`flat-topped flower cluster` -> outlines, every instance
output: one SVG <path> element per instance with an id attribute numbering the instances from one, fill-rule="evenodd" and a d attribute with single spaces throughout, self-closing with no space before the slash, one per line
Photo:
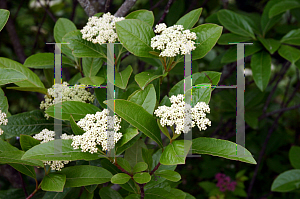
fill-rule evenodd
<path id="1" fill-rule="evenodd" d="M 167 125 L 167 126 L 171 126 L 176 125 L 175 132 L 176 134 L 187 133 L 193 127 L 197 124 L 200 131 L 207 129 L 207 125 L 211 127 L 211 121 L 206 117 L 206 113 L 210 113 L 210 109 L 208 105 L 204 102 L 199 102 L 192 108 L 184 102 L 184 95 L 180 94 L 176 96 L 171 96 L 170 100 L 172 104 L 171 107 L 165 106 L 159 106 L 155 111 L 156 116 L 161 118 L 160 122 L 163 127 Z"/>
<path id="2" fill-rule="evenodd" d="M 5 113 L 0 110 L 0 126 L 3 125 L 7 125 L 8 121 L 8 119 L 6 119 L 6 115 L 7 117 L 6 113 Z M 2 135 L 4 131 L 0 128 L 0 135 Z"/>
<path id="3" fill-rule="evenodd" d="M 108 12 L 108 13 L 104 14 L 99 18 L 95 16 L 89 18 L 87 24 L 85 25 L 81 31 L 82 35 L 82 38 L 86 40 L 91 42 L 100 44 L 107 43 L 115 43 L 113 42 L 119 41 L 116 31 L 115 24 L 116 22 L 121 21 L 125 19 L 124 17 L 116 17 L 112 15 Z"/>
<path id="4" fill-rule="evenodd" d="M 196 49 L 195 45 L 194 47 L 195 42 L 193 40 L 197 39 L 196 33 L 192 32 L 189 30 L 184 30 L 183 26 L 181 25 L 175 25 L 167 28 L 166 24 L 165 23 L 161 23 L 157 25 L 156 24 L 154 32 L 156 33 L 160 33 L 160 35 L 157 35 L 151 39 L 151 46 L 153 49 L 157 49 L 162 51 L 159 56 L 166 57 L 175 57 L 175 56 L 180 54 L 181 51 L 181 55 L 190 54 L 191 51 Z"/>

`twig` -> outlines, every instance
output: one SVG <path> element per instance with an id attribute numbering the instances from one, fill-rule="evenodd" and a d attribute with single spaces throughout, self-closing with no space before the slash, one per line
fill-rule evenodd
<path id="1" fill-rule="evenodd" d="M 89 0 L 78 0 L 78 1 L 88 16 L 90 17 L 96 14 L 97 12 L 95 7 L 94 9 L 94 7 L 90 2 Z"/>
<path id="2" fill-rule="evenodd" d="M 40 1 L 41 0 L 37 0 L 41 6 L 42 8 L 43 6 L 43 8 L 46 12 L 51 18 L 55 23 L 57 20 L 53 14 L 48 8 L 49 7 L 45 7 Z"/>
<path id="3" fill-rule="evenodd" d="M 162 16 L 158 22 L 157 24 L 161 23 L 164 19 L 169 11 L 170 7 L 174 0 L 169 0 L 167 5 Z"/>
<path id="4" fill-rule="evenodd" d="M 111 0 L 106 0 L 105 7 L 105 13 L 108 12 L 110 6 Z"/>
<path id="5" fill-rule="evenodd" d="M 22 5 L 23 5 L 24 0 L 22 0 L 18 7 L 16 12 L 12 19 L 14 22 L 16 18 Z"/>
<path id="6" fill-rule="evenodd" d="M 144 192 L 144 188 L 145 184 L 138 184 L 140 188 L 141 194 L 141 199 L 144 199 L 145 195 Z"/>
<path id="7" fill-rule="evenodd" d="M 155 4 L 155 5 L 150 8 L 150 12 L 151 11 L 160 5 L 164 0 L 160 0 L 160 1 Z"/>
<path id="8" fill-rule="evenodd" d="M 135 4 L 137 0 L 126 0 L 117 11 L 114 15 L 116 17 L 124 17 L 134 5 Z"/>
<path id="9" fill-rule="evenodd" d="M 84 190 L 84 186 L 81 186 L 80 191 L 78 197 L 79 199 L 82 194 Z"/>
<path id="10" fill-rule="evenodd" d="M 282 101 L 280 107 L 282 108 L 284 105 L 285 99 L 288 93 L 289 88 L 291 80 L 291 78 L 289 78 L 289 80 L 285 90 L 285 93 L 284 93 Z"/>
<path id="11" fill-rule="evenodd" d="M 47 13 L 44 13 L 44 15 L 40 24 L 37 31 L 37 35 L 36 35 L 35 39 L 31 53 L 32 55 L 34 52 L 34 50 L 37 44 L 40 33 L 41 28 L 44 22 L 47 15 Z"/>
<path id="12" fill-rule="evenodd" d="M 72 7 L 72 12 L 70 18 L 70 19 L 72 22 L 75 16 L 76 10 L 77 4 L 78 6 L 78 1 L 77 0 L 73 0 Z"/>
<path id="13" fill-rule="evenodd" d="M 300 104 L 290 107 L 280 109 L 267 113 L 266 113 L 265 117 L 266 117 L 270 116 L 274 114 L 284 112 L 295 109 L 300 108 Z M 259 119 L 263 119 L 264 117 L 260 117 Z"/>
<path id="14" fill-rule="evenodd" d="M 150 175 L 153 175 L 154 173 L 159 167 L 161 165 L 160 162 L 159 162 L 150 173 Z"/>
<path id="15" fill-rule="evenodd" d="M 126 54 L 122 56 L 121 61 L 122 61 L 131 54 L 129 53 L 131 52 L 127 52 Z"/>
<path id="16" fill-rule="evenodd" d="M 300 86 L 299 74 L 299 70 L 297 69 L 296 68 L 297 79 L 297 83 L 296 87 L 293 92 L 291 96 L 287 102 L 286 102 L 285 106 L 289 106 L 288 105 L 293 98 L 297 92 Z"/>
<path id="17" fill-rule="evenodd" d="M 118 165 L 116 161 L 115 161 L 114 165 L 123 172 L 132 177 L 134 176 L 132 174 L 128 172 L 119 165 Z"/>
<path id="18" fill-rule="evenodd" d="M 28 197 L 28 195 L 27 191 L 25 187 L 24 181 L 21 173 L 18 171 L 21 181 L 23 191 L 25 195 L 25 197 Z"/>

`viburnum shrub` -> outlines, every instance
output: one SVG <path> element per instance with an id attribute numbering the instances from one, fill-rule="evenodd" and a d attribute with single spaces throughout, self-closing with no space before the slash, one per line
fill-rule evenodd
<path id="1" fill-rule="evenodd" d="M 212 88 L 192 88 L 192 104 L 185 103 L 184 80 L 180 81 L 170 89 L 168 96 L 160 96 L 160 87 L 173 68 L 178 64 L 184 73 L 183 62 L 185 56 L 192 56 L 192 60 L 202 59 L 214 46 L 222 33 L 222 27 L 215 24 L 204 24 L 194 27 L 200 18 L 202 7 L 190 12 L 182 17 L 172 26 L 161 23 L 154 26 L 154 17 L 152 11 L 140 10 L 130 13 L 124 18 L 118 18 L 108 13 L 91 17 L 81 31 L 69 19 L 59 18 L 54 27 L 54 38 L 56 43 L 69 43 L 61 44 L 62 56 L 62 67 L 73 66 L 79 73 L 63 84 L 56 84 L 47 89 L 38 76 L 28 68 L 43 69 L 54 68 L 53 52 L 36 54 L 29 57 L 23 65 L 7 58 L 0 58 L 0 74 L 7 77 L 0 80 L 1 85 L 14 83 L 17 87 L 6 87 L 14 90 L 39 92 L 45 95 L 45 100 L 40 102 L 40 110 L 11 115 L 8 111 L 8 101 L 0 88 L 0 135 L 0 163 L 10 165 L 20 172 L 36 180 L 36 187 L 29 199 L 39 191 L 46 198 L 57 197 L 63 198 L 68 194 L 69 199 L 79 197 L 76 190 L 80 189 L 81 198 L 91 198 L 99 194 L 101 198 L 121 199 L 154 198 L 195 198 L 176 188 L 182 177 L 175 170 L 178 164 L 184 164 L 188 154 L 207 154 L 253 164 L 257 164 L 247 149 L 244 156 L 236 156 L 236 150 L 244 150 L 244 148 L 230 141 L 205 137 L 200 137 L 190 140 L 185 140 L 183 135 L 191 130 L 204 131 L 212 125 L 208 114 L 214 111 L 209 106 Z M 137 74 L 132 74 L 133 69 L 130 65 L 120 72 L 121 57 L 129 53 L 142 58 L 146 61 L 158 63 L 155 70 L 143 71 Z M 107 100 L 106 95 L 107 89 L 99 87 L 107 85 L 108 77 L 106 71 L 108 43 L 115 43 L 115 72 L 114 79 L 115 99 Z M 218 84 L 221 74 L 213 71 L 192 74 L 192 84 Z M 235 185 L 226 178 L 217 185 L 223 190 L 234 190 Z M 62 132 L 55 132 L 54 121 L 62 121 Z M 20 147 L 11 146 L 9 139 L 19 137 Z M 42 181 L 36 176 L 37 167 L 45 171 Z M 112 142 L 108 142 L 108 129 L 113 129 L 114 135 Z M 56 118 L 55 111 L 61 111 L 61 118 Z M 61 99 L 56 95 L 55 89 L 60 89 Z M 61 110 L 54 109 L 58 103 L 62 106 Z M 114 110 L 114 116 L 110 116 L 110 110 Z M 86 85 L 94 85 L 93 89 L 87 87 Z"/>

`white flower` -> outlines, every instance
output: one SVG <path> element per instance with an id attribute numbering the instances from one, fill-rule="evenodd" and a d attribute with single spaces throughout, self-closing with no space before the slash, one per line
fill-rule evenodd
<path id="1" fill-rule="evenodd" d="M 197 124 L 198 127 L 200 131 L 202 130 L 206 130 L 206 125 L 211 126 L 211 122 L 210 120 L 206 118 L 206 113 L 210 113 L 210 109 L 208 105 L 207 104 L 203 102 L 198 102 L 192 109 L 190 106 L 190 113 L 186 111 L 189 110 L 189 109 L 185 110 L 186 108 L 185 109 L 184 95 L 180 94 L 176 96 L 171 96 L 170 100 L 172 104 L 171 107 L 163 106 L 159 106 L 153 113 L 157 115 L 156 116 L 161 118 L 160 122 L 163 127 L 167 125 L 167 126 L 171 126 L 176 125 L 175 133 L 177 134 L 181 134 L 181 132 L 186 133 L 193 127 Z"/>
<path id="2" fill-rule="evenodd" d="M 44 95 L 45 101 L 42 101 L 40 105 L 40 109 L 44 109 L 46 110 L 51 106 L 57 103 L 67 101 L 91 102 L 93 102 L 94 98 L 94 97 L 90 92 L 86 91 L 84 86 L 82 85 L 76 85 L 73 87 L 67 87 L 68 83 L 64 81 L 62 85 L 53 85 L 52 87 L 47 90 L 48 95 Z M 48 119 L 50 117 L 46 112 L 44 116 Z M 57 92 L 59 96 L 56 96 Z M 50 98 L 48 96 L 49 94 Z"/>
<path id="3" fill-rule="evenodd" d="M 50 141 L 55 140 L 55 132 L 53 131 L 49 131 L 48 129 L 44 129 L 39 133 L 33 136 L 33 138 L 34 138 L 41 141 L 41 145 L 43 143 L 46 143 Z M 66 160 L 64 161 L 43 161 L 44 165 L 49 165 L 51 169 L 52 170 L 56 170 L 60 171 L 64 166 L 64 164 L 67 164 L 71 161 L 66 161 Z M 61 135 L 61 139 L 72 139 L 73 135 L 68 135 L 64 133 L 64 134 Z"/>
<path id="4" fill-rule="evenodd" d="M 98 112 L 95 114 L 88 114 L 76 124 L 81 127 L 86 132 L 83 134 L 74 136 L 73 139 L 72 145 L 75 150 L 81 148 L 81 151 L 84 152 L 96 153 L 98 149 L 96 145 L 101 145 L 103 151 L 109 150 L 114 146 L 107 146 L 107 134 L 111 134 L 112 132 L 107 133 L 107 128 L 108 126 L 111 130 L 114 125 L 114 136 L 113 140 L 115 144 L 122 137 L 122 133 L 118 133 L 121 127 L 120 124 L 121 120 L 115 114 L 114 119 L 114 124 L 107 122 L 111 121 L 112 117 L 108 116 L 109 112 L 106 108 L 102 112 Z"/>
<path id="5" fill-rule="evenodd" d="M 5 118 L 7 117 L 6 113 L 5 113 L 0 110 L 0 125 L 7 125 L 8 121 L 9 120 Z M 2 135 L 4 131 L 0 128 L 0 135 Z"/>
<path id="6" fill-rule="evenodd" d="M 109 13 L 104 14 L 99 18 L 95 16 L 89 18 L 87 24 L 83 28 L 81 31 L 82 35 L 82 38 L 86 40 L 91 42 L 100 44 L 107 43 L 114 43 L 115 41 L 119 41 L 118 36 L 115 29 L 115 23 L 119 21 L 121 21 L 125 19 L 124 17 L 116 17 L 112 15 L 108 12 Z"/>
<path id="7" fill-rule="evenodd" d="M 156 33 L 160 33 L 160 35 L 157 35 L 151 39 L 151 48 L 161 50 L 160 56 L 165 57 L 174 57 L 179 54 L 180 54 L 181 51 L 181 55 L 190 54 L 191 51 L 196 49 L 195 45 L 194 47 L 195 42 L 194 41 L 197 37 L 195 33 L 194 32 L 190 32 L 190 30 L 184 30 L 183 26 L 181 25 L 175 25 L 168 28 L 167 28 L 166 24 L 162 23 L 157 25 L 156 24 L 154 32 Z"/>

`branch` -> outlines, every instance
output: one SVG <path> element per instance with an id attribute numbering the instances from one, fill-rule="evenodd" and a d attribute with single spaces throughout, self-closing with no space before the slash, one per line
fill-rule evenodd
<path id="1" fill-rule="evenodd" d="M 164 19 L 169 11 L 170 7 L 174 0 L 169 0 L 167 5 L 162 16 L 158 22 L 157 24 L 161 23 Z"/>
<path id="2" fill-rule="evenodd" d="M 265 117 L 267 117 L 274 114 L 284 112 L 295 109 L 300 108 L 300 104 L 290 107 L 284 108 L 270 112 L 265 115 Z M 260 119 L 264 118 L 262 117 L 258 118 Z"/>
<path id="3" fill-rule="evenodd" d="M 87 15 L 90 17 L 96 14 L 97 12 L 95 7 L 91 4 L 89 0 L 78 0 L 78 1 L 83 8 Z"/>
<path id="4" fill-rule="evenodd" d="M 150 8 L 150 12 L 151 11 L 160 5 L 164 0 L 160 0 L 160 1 L 155 4 L 155 5 Z"/>
<path id="5" fill-rule="evenodd" d="M 23 178 L 20 172 L 18 171 L 21 181 L 23 191 L 25 195 L 25 197 L 28 197 L 28 194 L 26 190 Z"/>
<path id="6" fill-rule="evenodd" d="M 72 13 L 71 14 L 70 19 L 72 22 L 75 16 L 76 8 L 78 4 L 78 1 L 77 0 L 73 0 L 72 7 Z"/>
<path id="7" fill-rule="evenodd" d="M 108 12 L 110 6 L 111 0 L 106 0 L 105 7 L 105 13 Z"/>
<path id="8" fill-rule="evenodd" d="M 135 4 L 137 0 L 126 0 L 121 6 L 118 10 L 114 15 L 116 17 L 124 17 L 134 5 Z"/>
<path id="9" fill-rule="evenodd" d="M 37 35 L 36 35 L 35 39 L 31 53 L 32 55 L 37 44 L 40 33 L 41 28 L 46 18 L 47 14 L 45 12 L 44 15 L 40 24 L 37 31 Z"/>
<path id="10" fill-rule="evenodd" d="M 115 162 L 114 165 L 123 172 L 132 177 L 134 176 L 128 172 L 119 165 L 118 166 L 117 162 Z"/>
<path id="11" fill-rule="evenodd" d="M 161 165 L 160 162 L 159 162 L 150 173 L 150 175 L 154 175 L 153 174 L 159 167 Z"/>
<path id="12" fill-rule="evenodd" d="M 43 6 L 43 8 L 46 12 L 51 18 L 55 23 L 57 20 L 51 11 L 40 2 L 40 0 L 37 0 L 41 6 L 42 8 Z"/>

